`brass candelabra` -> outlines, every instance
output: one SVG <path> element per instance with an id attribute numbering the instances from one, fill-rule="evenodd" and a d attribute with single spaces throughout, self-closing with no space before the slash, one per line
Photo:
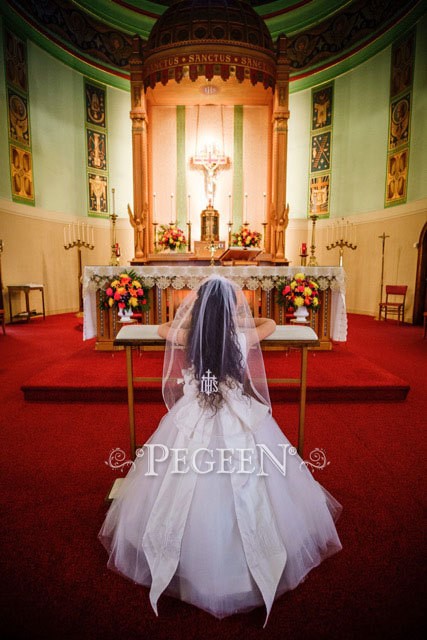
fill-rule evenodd
<path id="1" fill-rule="evenodd" d="M 339 266 L 342 267 L 343 265 L 343 260 L 344 248 L 348 248 L 352 250 L 356 250 L 358 246 L 354 244 L 341 238 L 341 239 L 327 245 L 326 248 L 327 250 L 331 250 L 335 248 L 339 248 Z"/>
<path id="2" fill-rule="evenodd" d="M 80 237 L 80 223 L 77 227 L 77 235 L 71 239 L 71 232 L 67 243 L 64 242 L 64 249 L 67 250 L 77 247 L 78 263 L 78 279 L 79 301 L 79 310 L 78 315 L 83 314 L 83 294 L 82 271 L 82 248 L 86 248 L 90 250 L 94 250 L 93 229 L 92 230 L 92 235 L 91 242 L 84 238 L 84 230 L 82 233 L 83 237 Z M 82 227 L 84 229 L 83 224 Z"/>

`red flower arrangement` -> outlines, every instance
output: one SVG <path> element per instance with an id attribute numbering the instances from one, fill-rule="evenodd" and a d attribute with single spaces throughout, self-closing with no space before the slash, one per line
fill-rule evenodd
<path id="1" fill-rule="evenodd" d="M 232 246 L 247 247 L 260 247 L 261 240 L 262 238 L 262 234 L 256 231 L 250 231 L 246 226 L 241 226 L 239 232 L 232 234 Z"/>
<path id="2" fill-rule="evenodd" d="M 316 310 L 319 306 L 319 286 L 314 278 L 305 276 L 303 273 L 298 273 L 291 279 L 282 280 L 276 283 L 277 295 L 277 303 L 289 307 L 297 308 L 303 306 Z"/>
<path id="3" fill-rule="evenodd" d="M 185 249 L 186 245 L 186 239 L 183 231 L 179 228 L 174 225 L 161 225 L 158 234 L 158 244 L 162 249 L 179 250 Z"/>
<path id="4" fill-rule="evenodd" d="M 149 302 L 147 296 L 147 290 L 143 288 L 134 270 L 128 272 L 124 271 L 117 278 L 107 285 L 105 289 L 101 291 L 101 300 L 100 298 L 101 307 L 106 309 L 115 307 L 121 310 L 129 309 L 136 311 L 145 312 L 149 310 Z"/>

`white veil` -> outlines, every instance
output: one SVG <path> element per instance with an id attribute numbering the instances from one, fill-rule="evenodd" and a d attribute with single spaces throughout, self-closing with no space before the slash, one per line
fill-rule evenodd
<path id="1" fill-rule="evenodd" d="M 167 336 L 163 373 L 163 398 L 169 411 L 185 391 L 184 379 L 191 379 L 193 384 L 199 385 L 198 397 L 200 404 L 213 407 L 219 407 L 227 388 L 241 388 L 246 396 L 252 397 L 271 408 L 262 354 L 252 314 L 244 294 L 233 282 L 221 276 L 213 275 L 202 281 L 196 291 L 190 293 L 181 304 L 178 309 Z M 201 380 L 216 379 L 216 391 L 206 391 L 206 386 Z"/>

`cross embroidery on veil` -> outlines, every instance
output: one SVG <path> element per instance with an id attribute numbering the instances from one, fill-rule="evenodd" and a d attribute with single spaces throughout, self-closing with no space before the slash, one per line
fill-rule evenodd
<path id="1" fill-rule="evenodd" d="M 201 392 L 209 396 L 210 394 L 218 392 L 218 384 L 217 377 L 210 372 L 209 368 L 206 373 L 201 377 Z"/>

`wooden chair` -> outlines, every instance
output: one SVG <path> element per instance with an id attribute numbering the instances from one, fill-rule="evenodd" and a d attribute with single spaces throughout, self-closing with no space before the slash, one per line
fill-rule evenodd
<path id="1" fill-rule="evenodd" d="M 404 320 L 405 302 L 407 290 L 407 285 L 386 285 L 386 298 L 385 302 L 380 302 L 379 307 L 379 320 L 382 320 L 382 315 L 384 312 L 384 320 L 387 320 L 387 314 L 396 315 L 399 324 L 402 324 Z"/>

